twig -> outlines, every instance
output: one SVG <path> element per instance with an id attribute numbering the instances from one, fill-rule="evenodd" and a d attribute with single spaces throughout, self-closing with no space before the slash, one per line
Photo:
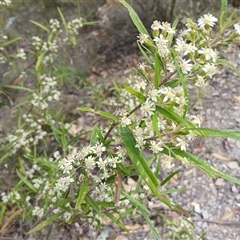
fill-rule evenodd
<path id="1" fill-rule="evenodd" d="M 191 219 L 194 221 L 199 221 L 206 222 L 214 224 L 224 225 L 229 226 L 236 227 L 240 227 L 240 222 L 229 221 L 219 220 L 203 219 Z"/>
<path id="2" fill-rule="evenodd" d="M 15 211 L 6 221 L 4 225 L 2 227 L 0 231 L 1 237 L 5 234 L 6 229 L 11 222 L 12 224 L 13 219 L 19 215 L 23 212 L 23 209 L 18 209 L 20 210 Z"/>

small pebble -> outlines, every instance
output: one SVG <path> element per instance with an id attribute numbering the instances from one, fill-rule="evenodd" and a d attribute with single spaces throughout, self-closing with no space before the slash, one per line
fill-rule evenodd
<path id="1" fill-rule="evenodd" d="M 196 203 L 194 207 L 194 211 L 197 213 L 201 213 L 201 211 L 200 204 Z"/>
<path id="2" fill-rule="evenodd" d="M 231 189 L 233 193 L 237 193 L 238 191 L 237 187 L 234 185 L 231 187 Z"/>
<path id="3" fill-rule="evenodd" d="M 227 165 L 230 169 L 237 169 L 238 167 L 238 162 L 234 161 L 229 162 Z"/>
<path id="4" fill-rule="evenodd" d="M 204 210 L 202 213 L 203 220 L 204 219 L 208 219 L 209 217 L 208 211 Z"/>
<path id="5" fill-rule="evenodd" d="M 224 179 L 220 178 L 218 178 L 215 183 L 216 186 L 222 186 L 224 182 Z"/>
<path id="6" fill-rule="evenodd" d="M 236 201 L 239 202 L 240 202 L 240 194 L 237 194 L 235 197 Z"/>

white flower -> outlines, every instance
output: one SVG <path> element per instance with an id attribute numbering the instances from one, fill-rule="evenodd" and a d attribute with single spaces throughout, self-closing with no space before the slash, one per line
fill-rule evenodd
<path id="1" fill-rule="evenodd" d="M 151 29 L 154 30 L 159 30 L 161 26 L 161 23 L 159 21 L 155 20 L 151 26 Z"/>
<path id="2" fill-rule="evenodd" d="M 136 138 L 137 144 L 134 146 L 137 148 L 142 149 L 142 148 L 146 143 L 146 142 L 142 137 L 138 137 Z"/>
<path id="3" fill-rule="evenodd" d="M 215 51 L 211 48 L 203 47 L 205 48 L 203 48 L 199 50 L 198 51 L 199 54 L 203 54 L 204 55 L 206 60 L 210 60 L 212 59 L 214 63 L 215 61 L 216 63 L 216 61 L 218 57 L 218 53 L 215 49 Z"/>
<path id="4" fill-rule="evenodd" d="M 99 158 L 102 154 L 106 149 L 105 145 L 104 147 L 102 143 L 98 144 L 96 144 L 96 145 L 92 147 L 93 153 L 97 155 Z"/>
<path id="5" fill-rule="evenodd" d="M 208 75 L 211 79 L 212 77 L 216 72 L 216 68 L 215 65 L 208 63 L 206 63 L 203 68 L 203 70 L 206 74 L 207 77 Z"/>
<path id="6" fill-rule="evenodd" d="M 105 169 L 106 164 L 104 160 L 100 157 L 97 162 L 98 167 L 101 169 Z"/>
<path id="7" fill-rule="evenodd" d="M 167 70 L 171 73 L 175 71 L 176 69 L 175 64 L 174 66 L 174 62 L 169 62 L 171 61 L 167 62 Z"/>
<path id="8" fill-rule="evenodd" d="M 194 52 L 198 49 L 191 43 L 186 43 L 184 39 L 180 37 L 180 38 L 177 39 L 176 42 L 175 50 L 180 54 L 183 56 L 188 55 L 186 54 Z"/>
<path id="9" fill-rule="evenodd" d="M 39 207 L 40 206 L 36 206 L 32 211 L 32 215 L 35 216 L 37 216 L 41 218 L 42 217 L 44 213 L 44 209 Z"/>
<path id="10" fill-rule="evenodd" d="M 87 169 L 94 169 L 95 165 L 95 158 L 92 156 L 88 156 L 85 160 L 85 165 Z"/>
<path id="11" fill-rule="evenodd" d="M 162 22 L 161 26 L 160 24 L 160 29 L 162 29 L 162 30 L 167 32 L 169 34 L 175 34 L 175 30 L 171 27 L 170 23 L 166 22 Z"/>
<path id="12" fill-rule="evenodd" d="M 167 172 L 171 172 L 173 168 L 175 165 L 176 164 L 172 164 L 172 162 L 173 158 L 169 157 L 168 158 L 164 164 L 163 165 L 163 169 Z"/>
<path id="13" fill-rule="evenodd" d="M 148 66 L 144 63 L 139 63 L 138 65 L 138 69 L 142 71 L 145 71 L 145 68 Z"/>
<path id="14" fill-rule="evenodd" d="M 184 139 L 179 137 L 176 138 L 176 139 L 178 143 L 177 142 L 176 146 L 179 146 L 182 151 L 186 151 L 186 148 L 188 145 Z"/>
<path id="15" fill-rule="evenodd" d="M 203 87 L 205 83 L 205 79 L 201 76 L 197 76 L 197 79 L 195 83 L 195 86 L 199 87 Z"/>
<path id="16" fill-rule="evenodd" d="M 162 151 L 163 150 L 162 146 L 162 142 L 150 141 L 150 148 L 152 151 L 152 152 L 156 154 Z"/>
<path id="17" fill-rule="evenodd" d="M 142 104 L 141 109 L 141 110 L 145 117 L 146 116 L 152 116 L 155 110 L 155 105 L 150 99 L 149 97 L 145 102 L 145 103 Z"/>
<path id="18" fill-rule="evenodd" d="M 50 28 L 51 28 L 53 33 L 55 33 L 60 27 L 60 22 L 56 19 L 50 19 L 49 24 L 50 22 Z"/>
<path id="19" fill-rule="evenodd" d="M 24 60 L 26 59 L 26 52 L 25 54 L 24 49 L 19 49 L 17 55 L 15 56 L 21 59 Z"/>
<path id="20" fill-rule="evenodd" d="M 190 63 L 188 63 L 192 60 L 188 59 L 188 60 L 181 59 L 180 63 L 179 64 L 181 68 L 183 74 L 187 74 L 188 73 L 192 70 L 192 66 L 194 66 Z"/>
<path id="21" fill-rule="evenodd" d="M 200 28 L 204 28 L 206 26 L 214 27 L 215 23 L 219 20 L 211 14 L 207 13 L 209 14 L 204 14 L 203 16 L 198 19 L 198 25 Z"/>
<path id="22" fill-rule="evenodd" d="M 168 87 L 160 87 L 159 89 L 159 93 L 163 94 L 166 96 L 163 98 L 163 102 L 168 102 L 166 101 L 170 100 L 174 99 L 175 95 L 175 94 L 172 90 L 172 88 Z"/>
<path id="23" fill-rule="evenodd" d="M 154 88 L 155 87 L 151 87 L 148 91 L 147 94 L 150 99 L 154 102 L 158 101 L 157 100 L 157 96 L 159 95 L 159 93 L 158 89 Z"/>
<path id="24" fill-rule="evenodd" d="M 130 117 L 124 116 L 121 118 L 121 125 L 123 126 L 127 126 L 131 124 L 132 123 L 132 119 Z"/>
<path id="25" fill-rule="evenodd" d="M 185 40 L 182 39 L 184 38 L 177 38 L 176 43 L 175 50 L 179 53 L 183 55 L 183 56 L 187 54 L 186 51 L 186 44 Z"/>
<path id="26" fill-rule="evenodd" d="M 147 85 L 146 81 L 142 80 L 139 80 L 139 81 L 136 86 L 136 90 L 138 91 L 143 90 L 145 90 Z"/>
<path id="27" fill-rule="evenodd" d="M 168 40 L 164 38 L 165 37 L 161 34 L 160 33 L 159 37 L 155 37 L 153 40 L 156 44 L 158 51 L 159 55 L 163 56 L 164 57 L 168 55 L 169 53 L 168 44 Z"/>
<path id="28" fill-rule="evenodd" d="M 234 23 L 234 27 L 238 35 L 240 35 L 240 25 L 236 23 L 235 25 Z"/>
<path id="29" fill-rule="evenodd" d="M 146 34 L 140 33 L 138 37 L 141 44 L 145 43 L 147 40 L 148 39 L 148 35 Z"/>

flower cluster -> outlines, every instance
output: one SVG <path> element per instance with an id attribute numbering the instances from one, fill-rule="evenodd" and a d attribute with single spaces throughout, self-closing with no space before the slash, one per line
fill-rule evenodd
<path id="1" fill-rule="evenodd" d="M 50 102 L 54 100 L 59 100 L 60 93 L 59 91 L 55 89 L 57 85 L 57 81 L 56 81 L 55 77 L 50 77 L 44 74 L 45 75 L 40 76 L 40 91 L 36 92 L 33 93 L 32 96 L 33 99 L 30 101 L 33 106 L 41 109 L 42 110 L 43 110 L 49 107 L 48 102 Z"/>
<path id="2" fill-rule="evenodd" d="M 176 239 L 180 237 L 183 239 L 189 240 L 194 238 L 194 239 L 198 240 L 202 239 L 202 236 L 197 233 L 194 227 L 194 225 L 191 219 L 190 218 L 186 219 L 182 217 L 181 217 L 173 222 L 172 220 L 167 220 L 166 224 L 167 226 L 167 232 L 166 239 Z"/>
<path id="3" fill-rule="evenodd" d="M 20 129 L 16 130 L 14 134 L 9 134 L 8 137 L 8 142 L 12 144 L 12 145 L 11 153 L 13 154 L 17 152 L 20 148 L 24 148 L 25 150 L 30 151 L 30 146 L 34 145 L 34 146 L 38 144 L 38 142 L 44 138 L 47 134 L 47 132 L 42 129 L 43 122 L 44 124 L 46 119 L 42 118 L 34 119 L 32 115 L 28 113 L 28 115 L 25 114 L 22 116 L 25 121 L 25 124 L 28 126 L 28 130 Z"/>
<path id="4" fill-rule="evenodd" d="M 22 49 L 19 49 L 17 54 L 16 57 L 23 60 L 26 60 L 26 52 L 25 54 L 24 49 L 20 48 Z"/>

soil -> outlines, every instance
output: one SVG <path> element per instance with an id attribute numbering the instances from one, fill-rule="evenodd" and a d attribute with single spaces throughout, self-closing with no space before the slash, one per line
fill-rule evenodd
<path id="1" fill-rule="evenodd" d="M 179 203 L 185 209 L 191 212 L 191 217 L 195 225 L 197 234 L 206 231 L 206 236 L 202 239 L 211 240 L 240 240 L 240 186 L 218 178 L 212 179 L 201 171 L 193 167 L 187 168 L 181 168 L 181 172 L 173 178 L 167 187 L 187 188 L 184 192 L 174 193 L 171 196 L 172 200 Z M 200 115 L 203 121 L 203 127 L 210 127 L 220 129 L 240 129 L 240 79 L 235 73 L 228 68 L 219 68 L 217 73 L 211 81 L 207 83 L 205 90 L 206 94 L 201 98 L 197 102 L 191 109 L 192 113 Z M 35 235 L 23 238 L 28 240 L 43 239 L 51 239 L 56 240 L 64 239 L 105 240 L 115 239 L 120 240 L 132 239 L 137 240 L 154 239 L 150 234 L 149 227 L 140 220 L 138 222 L 130 220 L 128 227 L 130 230 L 130 234 L 123 233 L 111 223 L 107 224 L 98 232 L 94 232 L 89 230 L 87 225 L 83 224 L 75 223 L 71 226 L 61 226 L 55 225 L 48 229 L 44 229 L 40 235 Z M 215 167 L 236 177 L 240 178 L 240 142 L 231 139 L 213 138 L 208 138 L 204 139 L 198 139 L 191 144 L 190 149 L 193 153 L 204 159 Z M 118 81 L 131 73 L 129 66 L 133 67 L 143 60 L 136 50 L 128 52 L 125 48 L 120 48 L 117 60 L 109 61 L 108 55 L 100 54 L 98 64 L 88 70 L 88 76 L 86 81 L 92 85 L 98 85 L 105 84 L 103 90 L 106 91 L 110 88 L 113 81 Z M 169 230 L 163 223 L 162 219 L 156 216 L 159 212 L 164 213 L 172 219 L 177 220 L 180 216 L 168 210 L 164 205 L 159 205 L 152 210 L 153 216 L 153 221 L 158 230 L 165 236 Z M 87 91 L 92 91 L 84 89 L 84 94 L 78 88 L 77 90 L 72 87 L 66 87 L 62 96 L 65 102 L 76 102 L 76 105 L 86 103 L 85 99 L 79 99 L 80 95 L 88 95 Z M 83 115 L 73 110 L 72 113 L 77 120 L 73 130 L 75 133 L 81 131 L 84 126 L 84 129 L 90 129 L 92 125 L 86 125 L 86 123 L 102 120 L 91 115 Z M 15 239 L 23 239 L 20 231 L 24 232 L 27 224 L 20 221 L 11 226 L 4 236 L 0 236 L 0 240 Z M 225 58 L 234 63 L 237 68 L 240 69 L 240 47 L 233 44 L 230 48 L 220 50 Z M 14 110 L 7 106 L 1 105 L 0 112 L 0 123 L 5 123 Z M 109 108 L 105 103 L 108 100 L 104 98 L 101 107 Z M 75 105 L 69 105 L 67 109 L 75 109 Z M 0 129 L 3 135 L 6 133 L 4 129 Z M 99 35 L 103 33 L 98 31 Z"/>

